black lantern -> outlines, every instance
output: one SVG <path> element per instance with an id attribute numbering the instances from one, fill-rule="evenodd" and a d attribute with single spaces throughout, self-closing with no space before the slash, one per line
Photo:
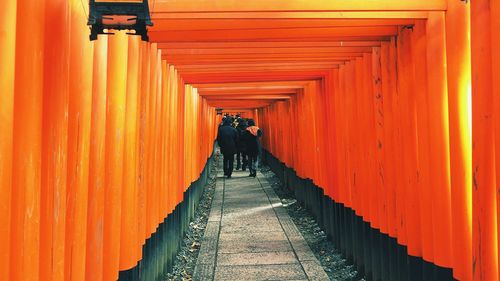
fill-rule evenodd
<path id="1" fill-rule="evenodd" d="M 104 31 L 109 29 L 122 30 L 134 30 L 136 33 L 128 33 L 126 34 L 141 36 L 142 41 L 148 41 L 149 39 L 147 31 L 147 26 L 152 26 L 153 24 L 151 20 L 148 2 L 148 0 L 124 1 L 111 2 L 103 0 L 89 0 L 90 13 L 89 11 L 88 25 L 91 27 L 90 41 L 97 40 L 98 34 L 114 34 Z"/>
<path id="2" fill-rule="evenodd" d="M 222 113 L 223 109 L 221 108 L 216 108 L 216 115 L 222 115 Z"/>

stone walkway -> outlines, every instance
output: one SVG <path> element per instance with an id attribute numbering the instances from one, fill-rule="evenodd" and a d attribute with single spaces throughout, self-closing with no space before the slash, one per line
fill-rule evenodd
<path id="1" fill-rule="evenodd" d="M 330 280 L 284 208 L 270 185 L 260 172 L 253 178 L 248 177 L 248 172 L 242 172 L 234 171 L 232 179 L 225 179 L 219 170 L 216 188 L 208 224 L 206 228 L 193 278 L 194 281 L 257 280 Z"/>

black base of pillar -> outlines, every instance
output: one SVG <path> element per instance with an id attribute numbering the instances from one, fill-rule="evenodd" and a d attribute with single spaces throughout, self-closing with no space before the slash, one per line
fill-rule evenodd
<path id="1" fill-rule="evenodd" d="M 324 194 L 323 189 L 314 184 L 312 180 L 298 177 L 295 171 L 284 164 L 265 150 L 264 157 L 265 162 L 283 183 L 282 188 L 286 191 L 294 195 L 298 202 L 308 209 L 325 232 L 328 238 L 337 247 L 348 262 L 355 265 L 359 273 L 367 280 L 380 280 L 401 281 L 405 280 L 418 281 L 442 281 L 453 280 L 452 269 L 441 267 L 425 261 L 420 257 L 408 256 L 407 247 L 399 244 L 396 239 L 373 228 L 350 208 L 341 203 L 336 202 Z"/>

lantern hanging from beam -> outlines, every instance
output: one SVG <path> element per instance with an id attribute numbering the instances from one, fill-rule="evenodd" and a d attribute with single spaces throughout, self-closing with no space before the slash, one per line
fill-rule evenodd
<path id="1" fill-rule="evenodd" d="M 126 34 L 140 36 L 143 41 L 149 41 L 147 26 L 152 26 L 153 24 L 151 20 L 148 2 L 148 0 L 125 0 L 121 1 L 101 0 L 89 0 L 90 13 L 89 11 L 88 25 L 91 27 L 90 41 L 96 40 L 99 34 L 114 34 L 107 30 L 125 30 L 136 31 L 133 33 L 130 32 Z"/>

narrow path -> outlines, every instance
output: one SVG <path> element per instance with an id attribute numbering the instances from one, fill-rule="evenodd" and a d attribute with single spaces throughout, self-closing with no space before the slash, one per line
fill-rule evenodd
<path id="1" fill-rule="evenodd" d="M 219 170 L 210 216 L 202 243 L 193 279 L 202 281 L 215 280 L 219 281 L 232 280 L 330 280 L 306 242 L 282 205 L 280 200 L 265 177 L 259 172 L 256 179 L 248 177 L 248 172 L 234 172 L 232 179 L 225 179 Z"/>

